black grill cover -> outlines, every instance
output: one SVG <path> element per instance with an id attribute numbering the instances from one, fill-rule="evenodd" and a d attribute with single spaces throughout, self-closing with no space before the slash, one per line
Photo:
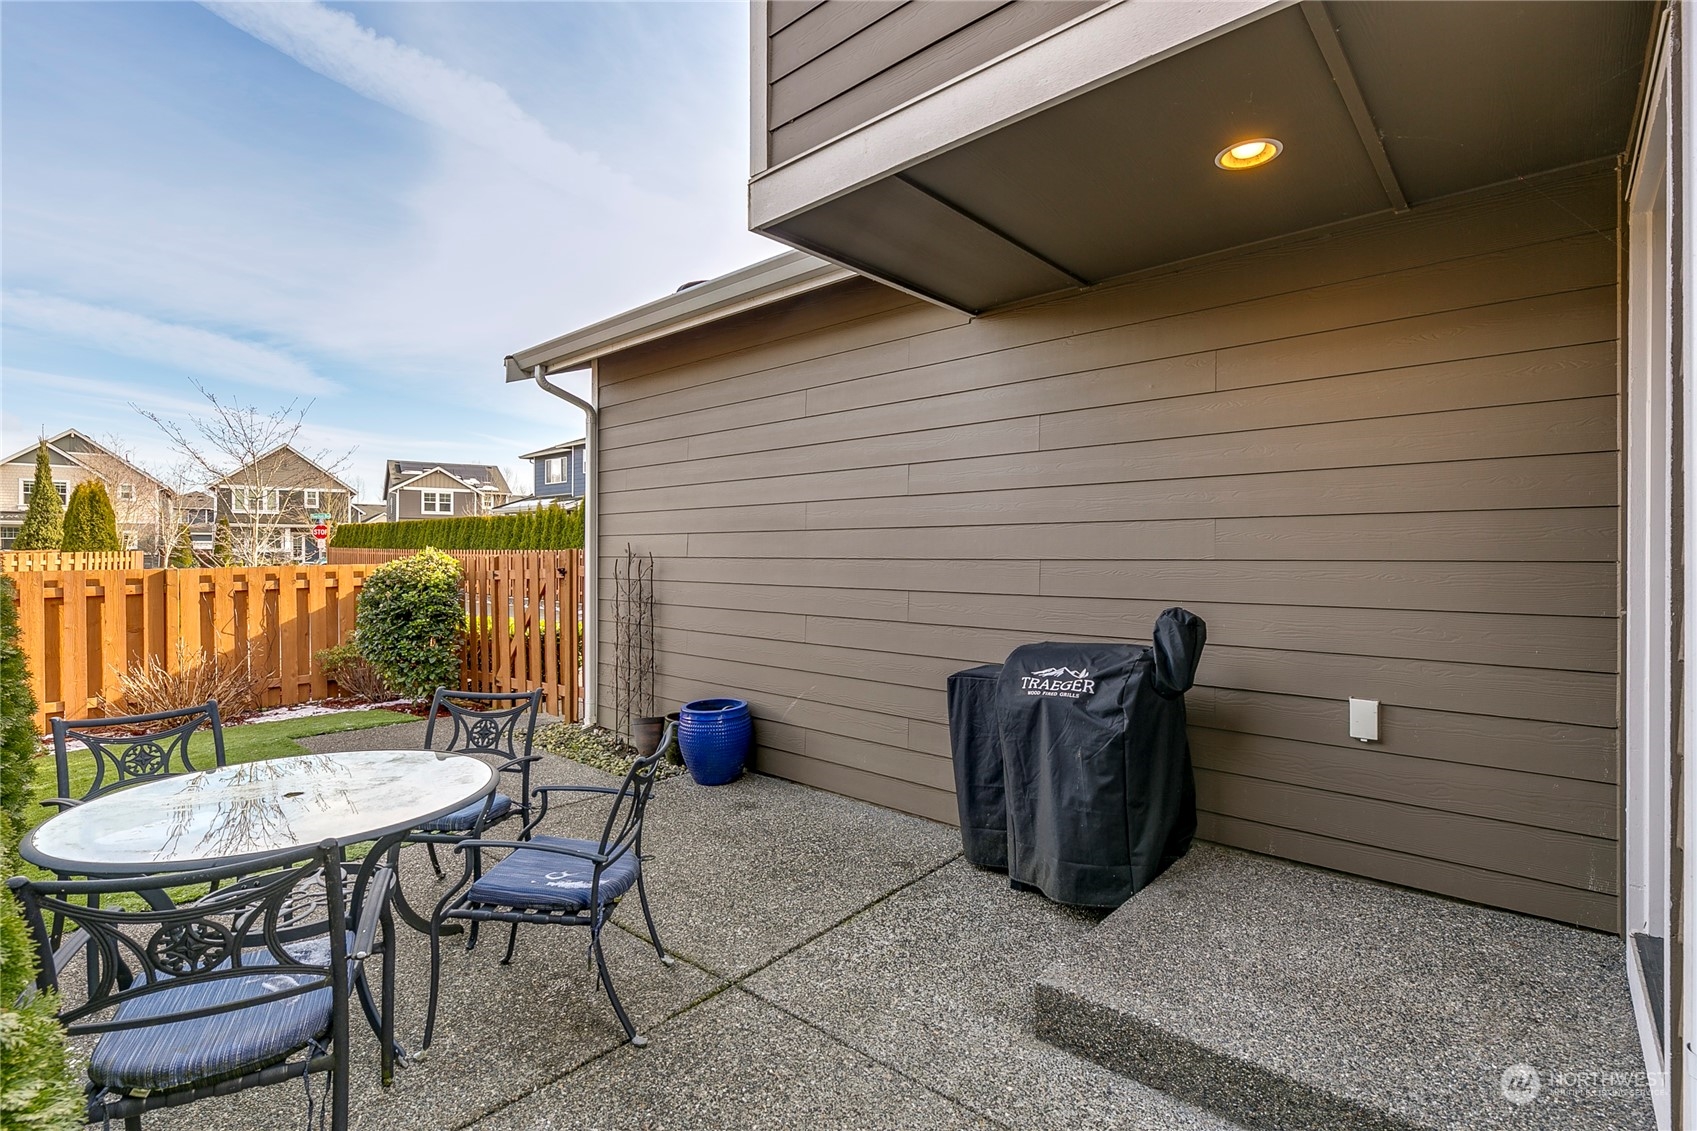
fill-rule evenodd
<path id="1" fill-rule="evenodd" d="M 1021 646 L 1010 655 L 997 682 L 997 710 L 1007 803 L 1008 872 L 1012 883 L 1035 887 L 1057 902 L 1084 906 L 1117 907 L 1187 851 L 1196 828 L 1194 783 L 1188 748 L 1183 693 L 1191 686 L 1206 638 L 1204 622 L 1176 607 L 1160 614 L 1152 646 L 1103 643 L 1046 643 Z"/>
<path id="2" fill-rule="evenodd" d="M 947 695 L 957 801 L 965 857 L 970 864 L 1004 871 L 1008 867 L 1006 809 L 1003 784 L 1003 766 L 996 721 L 997 681 L 1004 665 L 990 664 L 958 672 L 949 677 Z"/>

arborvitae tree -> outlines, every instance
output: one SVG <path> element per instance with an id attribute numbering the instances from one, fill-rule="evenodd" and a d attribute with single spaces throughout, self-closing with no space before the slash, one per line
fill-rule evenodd
<path id="1" fill-rule="evenodd" d="M 190 531 L 186 524 L 180 524 L 168 563 L 171 568 L 190 568 L 194 566 L 195 562 Z"/>
<path id="2" fill-rule="evenodd" d="M 33 987 L 38 965 L 33 945 L 16 903 L 8 891 L 0 902 L 0 1114 L 7 1128 L 29 1128 L 38 1131 L 72 1131 L 86 1124 L 85 1102 L 70 1062 L 64 1032 L 56 1018 L 58 999 L 54 993 L 26 994 Z M 18 868 L 9 851 L 0 851 L 0 868 L 11 875 Z"/>
<path id="3" fill-rule="evenodd" d="M 26 657 L 21 647 L 15 583 L 8 577 L 0 577 L 0 840 L 10 846 L 23 831 L 23 822 L 30 805 L 34 757 L 41 752 L 33 719 L 38 705 L 32 686 Z"/>
<path id="4" fill-rule="evenodd" d="M 217 521 L 213 552 L 213 561 L 215 566 L 223 567 L 231 565 L 235 561 L 234 540 L 228 516 L 221 516 Z"/>
<path id="5" fill-rule="evenodd" d="M 553 550 L 583 547 L 583 507 L 552 504 L 534 511 L 508 515 L 421 519 L 396 522 L 338 526 L 330 544 L 337 548 L 419 549 L 427 546 L 455 550 Z"/>
<path id="6" fill-rule="evenodd" d="M 91 549 L 98 551 L 123 551 L 124 543 L 118 528 L 115 508 L 104 482 L 96 480 L 90 483 L 90 526 L 94 544 Z"/>
<path id="7" fill-rule="evenodd" d="M 60 548 L 63 534 L 63 505 L 54 486 L 47 444 L 42 440 L 38 445 L 35 470 L 28 509 L 14 541 L 13 548 L 19 550 L 55 550 Z"/>
<path id="8" fill-rule="evenodd" d="M 87 524 L 88 500 L 87 481 L 75 485 L 72 489 L 65 507 L 61 523 L 61 537 L 59 547 L 62 551 L 73 552 L 87 549 L 82 545 Z"/>
<path id="9" fill-rule="evenodd" d="M 64 514 L 61 550 L 68 552 L 102 552 L 122 550 L 123 544 L 117 529 L 116 514 L 104 484 L 96 479 L 79 483 L 73 490 Z"/>

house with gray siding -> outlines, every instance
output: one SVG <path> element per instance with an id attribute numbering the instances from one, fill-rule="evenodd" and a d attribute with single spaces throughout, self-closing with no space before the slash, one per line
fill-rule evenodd
<path id="1" fill-rule="evenodd" d="M 213 503 L 213 541 L 219 523 L 229 523 L 233 555 L 242 563 L 277 561 L 312 562 L 318 560 L 318 547 L 312 533 L 321 515 L 330 527 L 350 520 L 354 489 L 338 476 L 286 443 L 247 463 L 209 487 Z M 195 543 L 197 550 L 205 540 L 204 534 Z"/>
<path id="2" fill-rule="evenodd" d="M 955 822 L 945 678 L 1033 640 L 1144 639 L 1160 609 L 1180 603 L 1208 621 L 1209 649 L 1188 702 L 1202 839 L 1615 936 L 1660 1127 L 1697 1126 L 1697 1063 L 1685 1050 L 1697 1008 L 1693 778 L 1683 767 L 1692 646 L 1686 493 L 1692 488 L 1690 52 L 1680 37 L 1689 8 L 1651 3 L 855 3 L 778 0 L 754 3 L 749 225 L 793 250 L 511 355 L 509 381 L 588 371 L 587 504 L 592 594 L 627 545 L 655 555 L 658 693 L 666 704 L 729 693 L 753 706 L 759 770 L 942 821 Z M 612 724 L 609 604 L 587 646 L 592 716 Z M 1377 740 L 1349 736 L 1349 699 L 1380 704 Z"/>
<path id="3" fill-rule="evenodd" d="M 386 464 L 384 483 L 385 514 L 389 522 L 425 518 L 485 515 L 509 501 L 512 492 L 499 466 L 423 461 L 388 460 Z"/>

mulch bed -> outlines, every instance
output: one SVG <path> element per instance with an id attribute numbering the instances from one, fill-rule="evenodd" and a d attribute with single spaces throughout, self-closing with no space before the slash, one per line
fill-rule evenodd
<path id="1" fill-rule="evenodd" d="M 536 749 L 565 757 L 622 778 L 638 755 L 636 749 L 610 730 L 599 726 L 586 728 L 577 724 L 559 723 L 537 727 L 533 741 Z M 662 758 L 657 771 L 658 778 L 668 778 L 685 772 L 683 767 Z"/>

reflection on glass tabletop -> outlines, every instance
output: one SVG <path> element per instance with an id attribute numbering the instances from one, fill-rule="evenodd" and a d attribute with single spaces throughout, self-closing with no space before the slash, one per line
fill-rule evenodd
<path id="1" fill-rule="evenodd" d="M 78 874 L 110 874 L 191 869 L 244 856 L 313 845 L 328 840 L 348 844 L 407 829 L 481 799 L 493 790 L 494 769 L 477 758 L 418 751 L 388 750 L 305 755 L 249 763 L 157 780 L 113 792 L 55 816 L 36 828 L 19 847 L 21 856 L 41 866 Z"/>

